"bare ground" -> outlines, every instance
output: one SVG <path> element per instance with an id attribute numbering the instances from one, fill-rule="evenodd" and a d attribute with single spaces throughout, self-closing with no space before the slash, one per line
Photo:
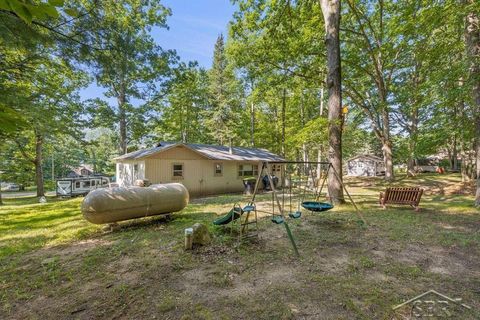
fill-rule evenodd
<path id="1" fill-rule="evenodd" d="M 304 214 L 301 219 L 289 221 L 302 257 L 297 259 L 294 255 L 283 226 L 271 224 L 265 215 L 261 214 L 259 238 L 238 247 L 226 228 L 211 228 L 214 238 L 213 244 L 187 252 L 183 250 L 183 229 L 197 219 L 208 223 L 218 213 L 227 211 L 232 204 L 195 203 L 187 212 L 176 215 L 170 222 L 155 219 L 123 224 L 121 230 L 111 233 L 96 232 L 82 240 L 59 246 L 48 246 L 22 254 L 11 255 L 0 260 L 0 319 L 391 319 L 395 316 L 392 307 L 423 292 L 433 289 L 454 298 L 460 298 L 475 311 L 460 315 L 461 319 L 477 319 L 480 311 L 480 225 L 478 211 L 462 207 L 462 198 L 438 200 L 439 196 L 458 196 L 458 186 L 443 188 L 441 184 L 431 183 L 420 214 L 405 208 L 378 209 L 373 196 L 360 204 L 369 210 L 362 210 L 369 223 L 368 227 L 362 226 L 349 206 L 322 215 Z M 269 210 L 270 201 L 258 202 L 259 209 Z"/>
<path id="2" fill-rule="evenodd" d="M 42 279 L 38 285 L 27 286 L 26 296 L 12 299 L 4 318 L 19 319 L 37 318 L 120 319 L 141 318 L 176 319 L 229 319 L 276 318 L 295 319 L 387 318 L 391 313 L 387 306 L 433 288 L 451 295 L 462 297 L 479 309 L 480 267 L 478 248 L 451 246 L 447 247 L 416 242 L 400 243 L 382 237 L 383 230 L 376 226 L 366 229 L 359 229 L 347 221 L 321 223 L 310 215 L 307 222 L 297 224 L 297 238 L 302 256 L 299 260 L 294 258 L 281 226 L 262 226 L 260 239 L 237 250 L 228 245 L 216 244 L 185 253 L 181 250 L 181 241 L 175 240 L 164 246 L 153 243 L 143 244 L 131 239 L 131 246 L 114 253 L 117 243 L 107 235 L 65 246 L 46 248 L 21 257 L 15 272 L 27 281 L 31 278 Z M 112 257 L 98 257 L 98 250 Z M 90 259 L 94 259 L 92 267 L 87 266 Z M 340 233 L 332 237 L 327 236 L 331 232 Z"/>

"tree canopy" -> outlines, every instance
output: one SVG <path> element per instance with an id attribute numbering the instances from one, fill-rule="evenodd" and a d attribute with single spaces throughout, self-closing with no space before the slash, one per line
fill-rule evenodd
<path id="1" fill-rule="evenodd" d="M 392 181 L 404 163 L 409 173 L 413 175 L 420 159 L 441 154 L 450 170 L 460 170 L 465 181 L 475 179 L 480 173 L 480 33 L 478 25 L 480 2 L 472 0 L 421 1 L 365 0 L 324 1 L 250 0 L 232 1 L 236 9 L 224 34 L 220 34 L 211 50 L 212 66 L 201 66 L 197 61 L 184 61 L 175 51 L 162 48 L 154 39 L 154 33 L 167 28 L 172 11 L 159 0 L 108 0 L 36 1 L 0 0 L 0 163 L 7 179 L 20 182 L 42 184 L 47 166 L 45 159 L 61 155 L 56 173 L 60 175 L 71 167 L 89 163 L 99 172 L 114 173 L 112 157 L 155 144 L 162 140 L 246 146 L 266 148 L 292 160 L 329 160 L 342 170 L 342 160 L 357 154 L 368 153 L 382 157 L 385 164 L 385 178 Z M 104 97 L 81 100 L 80 90 L 93 83 L 104 90 Z M 480 183 L 477 197 L 480 204 Z"/>

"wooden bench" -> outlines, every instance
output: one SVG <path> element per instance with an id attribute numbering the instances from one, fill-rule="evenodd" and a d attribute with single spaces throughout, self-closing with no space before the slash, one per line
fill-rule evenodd
<path id="1" fill-rule="evenodd" d="M 386 204 L 408 205 L 412 206 L 417 212 L 419 209 L 419 204 L 423 193 L 423 189 L 416 187 L 403 187 L 405 188 L 397 187 L 390 187 L 392 188 L 387 188 L 385 192 L 381 192 L 379 202 L 383 209 L 386 209 Z"/>

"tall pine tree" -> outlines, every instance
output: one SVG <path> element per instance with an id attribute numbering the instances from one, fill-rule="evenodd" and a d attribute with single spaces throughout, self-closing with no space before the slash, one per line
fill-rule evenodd
<path id="1" fill-rule="evenodd" d="M 236 140 L 239 136 L 239 119 L 241 116 L 241 87 L 235 76 L 233 68 L 229 63 L 226 55 L 224 38 L 222 34 L 217 38 L 214 51 L 213 64 L 209 74 L 209 80 L 210 84 L 209 89 L 210 102 L 208 119 L 207 123 L 210 128 L 212 136 L 216 142 L 222 145 L 233 142 L 238 144 Z"/>

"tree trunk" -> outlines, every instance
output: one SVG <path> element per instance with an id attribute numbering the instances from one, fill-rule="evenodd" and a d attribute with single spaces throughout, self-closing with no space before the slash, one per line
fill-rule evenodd
<path id="1" fill-rule="evenodd" d="M 250 115 L 250 131 L 251 147 L 255 147 L 255 135 L 254 137 L 255 129 L 255 109 L 254 104 L 255 103 L 251 102 Z"/>
<path id="2" fill-rule="evenodd" d="M 95 147 L 92 147 L 91 150 L 91 155 L 93 166 L 93 173 L 97 173 L 98 172 L 98 168 L 96 156 Z"/>
<path id="3" fill-rule="evenodd" d="M 458 170 L 458 157 L 457 138 L 455 133 L 453 137 L 452 147 L 452 151 L 451 170 L 453 171 Z"/>
<path id="4" fill-rule="evenodd" d="M 322 86 L 320 93 L 320 99 L 319 112 L 319 116 L 320 118 L 323 114 L 324 106 L 324 87 Z M 320 143 L 318 147 L 317 162 L 322 162 L 323 146 L 323 142 L 320 142 Z M 317 170 L 317 181 L 320 181 L 322 177 L 322 166 L 323 165 L 319 164 Z"/>
<path id="5" fill-rule="evenodd" d="M 382 149 L 384 159 L 385 167 L 385 180 L 390 181 L 394 180 L 393 161 L 393 144 L 391 140 L 390 132 L 389 113 L 386 106 L 382 113 L 383 130 L 383 134 Z"/>
<path id="6" fill-rule="evenodd" d="M 415 163 L 417 143 L 418 125 L 418 110 L 415 106 L 412 111 L 411 120 L 410 130 L 410 135 L 408 144 L 409 154 L 409 158 L 407 164 L 407 175 L 412 176 L 415 170 Z"/>
<path id="7" fill-rule="evenodd" d="M 407 162 L 407 175 L 409 176 L 413 176 L 415 171 L 415 162 L 414 158 L 410 155 L 409 154 L 409 158 Z"/>
<path id="8" fill-rule="evenodd" d="M 120 154 L 126 154 L 127 152 L 127 123 L 125 105 L 126 101 L 126 97 L 124 92 L 121 92 L 119 96 L 118 97 L 118 102 L 119 114 L 118 112 L 119 120 L 119 133 L 120 141 L 119 150 Z"/>
<path id="9" fill-rule="evenodd" d="M 0 205 L 4 205 L 3 204 L 1 189 L 2 179 L 1 174 L 1 170 L 0 172 Z"/>
<path id="10" fill-rule="evenodd" d="M 472 93 L 473 97 L 473 103 L 475 118 L 474 117 L 475 127 L 475 154 L 476 172 L 477 184 L 475 200 L 475 205 L 480 207 L 480 61 L 480 15 L 477 11 L 468 13 L 466 18 L 465 39 L 466 39 L 467 55 L 470 61 L 470 77 L 473 81 Z M 466 0 L 467 4 L 473 4 L 475 0 Z"/>
<path id="11" fill-rule="evenodd" d="M 285 140 L 286 112 L 286 90 L 284 87 L 282 97 L 282 112 L 281 116 L 282 126 L 281 131 L 282 129 L 281 136 L 281 143 L 282 143 L 281 147 L 282 157 L 286 158 L 285 157 L 286 153 L 285 146 Z"/>
<path id="12" fill-rule="evenodd" d="M 43 166 L 42 168 L 43 158 L 42 150 L 43 144 L 43 137 L 40 133 L 36 133 L 35 136 L 35 158 L 34 162 L 35 166 L 35 176 L 37 191 L 37 197 L 45 196 L 44 191 L 44 187 Z"/>
<path id="13" fill-rule="evenodd" d="M 281 134 L 279 128 L 280 119 L 279 118 L 278 107 L 276 103 L 273 106 L 273 119 L 274 131 L 272 134 L 273 137 L 275 142 L 281 141 Z M 277 142 L 275 145 L 276 150 L 274 151 L 281 154 L 281 145 L 279 149 L 278 144 Z"/>
<path id="14" fill-rule="evenodd" d="M 475 200 L 475 204 L 476 206 L 480 206 L 480 108 L 479 106 L 477 113 L 476 120 L 476 175 L 477 183 Z M 477 94 L 477 104 L 480 104 L 480 88 L 476 88 L 479 92 Z"/>
<path id="15" fill-rule="evenodd" d="M 305 106 L 304 104 L 303 91 L 301 95 L 300 108 L 300 117 L 301 125 L 302 129 L 304 127 L 306 123 L 305 114 Z M 308 154 L 307 146 L 304 142 L 302 145 L 302 156 L 303 162 L 307 162 L 309 161 Z M 311 168 L 310 164 L 307 164 L 303 166 L 304 172 L 302 173 L 310 177 L 310 168 Z"/>
<path id="16" fill-rule="evenodd" d="M 410 118 L 411 122 L 409 126 L 409 140 L 408 144 L 409 158 L 407 164 L 407 175 L 410 176 L 414 175 L 417 144 L 418 131 L 419 113 L 419 106 L 421 102 L 418 93 L 421 80 L 420 75 L 420 66 L 415 56 L 415 71 L 412 78 L 413 86 L 415 89 L 415 93 L 411 96 L 413 96 L 412 103 L 412 109 L 410 114 Z M 414 12 L 414 18 L 417 16 Z"/>
<path id="17" fill-rule="evenodd" d="M 460 144 L 461 164 L 460 170 L 461 172 L 462 182 L 467 182 L 469 181 L 469 177 L 467 171 L 468 161 L 468 156 L 466 153 L 465 148 L 465 144 L 462 140 Z"/>
<path id="18" fill-rule="evenodd" d="M 308 152 L 307 147 L 306 143 L 302 144 L 302 159 L 305 163 L 309 162 Z M 310 177 L 310 170 L 311 166 L 310 164 L 306 164 L 304 167 L 304 172 L 302 173 Z"/>
<path id="19" fill-rule="evenodd" d="M 382 149 L 385 165 L 385 180 L 390 181 L 394 180 L 393 165 L 393 159 L 392 144 L 390 140 L 384 140 L 382 147 Z"/>
<path id="20" fill-rule="evenodd" d="M 1 176 L 1 172 L 0 175 L 0 205 L 3 205 L 2 195 L 1 190 L 1 181 L 2 183 Z"/>
<path id="21" fill-rule="evenodd" d="M 330 170 L 328 178 L 328 189 L 330 198 L 333 203 L 344 203 L 342 185 L 342 132 L 343 120 L 342 113 L 341 70 L 340 41 L 340 19 L 341 5 L 340 0 L 319 0 L 321 7 L 325 24 L 327 57 L 328 77 L 327 75 L 328 98 L 328 116 L 329 126 L 328 130 L 329 138 L 329 145 L 328 158 L 333 167 L 334 171 Z"/>

